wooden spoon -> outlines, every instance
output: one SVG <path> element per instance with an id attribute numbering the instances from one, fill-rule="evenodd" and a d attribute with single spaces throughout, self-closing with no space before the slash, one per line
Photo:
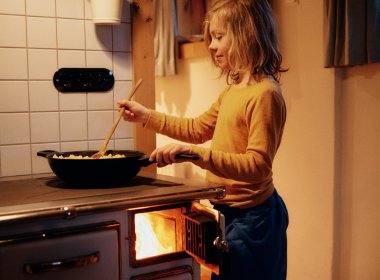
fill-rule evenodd
<path id="1" fill-rule="evenodd" d="M 113 124 L 104 141 L 99 151 L 91 156 L 91 158 L 98 159 L 104 155 L 107 149 L 107 144 L 108 146 L 109 141 L 115 130 L 125 110 L 125 107 L 123 107 L 119 109 L 119 113 Z M 129 101 L 130 100 L 131 100 L 136 91 L 140 85 L 142 81 L 142 79 L 138 79 L 140 80 L 136 83 L 134 87 L 125 100 Z"/>

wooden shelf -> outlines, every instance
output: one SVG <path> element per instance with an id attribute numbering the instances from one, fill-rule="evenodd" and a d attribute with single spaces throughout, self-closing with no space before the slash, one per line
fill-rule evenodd
<path id="1" fill-rule="evenodd" d="M 195 58 L 208 56 L 210 54 L 209 53 L 204 41 L 201 41 L 197 42 L 179 43 L 179 57 L 183 59 Z"/>

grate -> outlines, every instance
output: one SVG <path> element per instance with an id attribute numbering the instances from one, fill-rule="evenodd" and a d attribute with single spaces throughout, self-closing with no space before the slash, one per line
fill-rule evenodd
<path id="1" fill-rule="evenodd" d="M 185 235 L 186 233 L 185 240 L 186 252 L 192 256 L 200 262 L 206 264 L 217 264 L 217 249 L 213 246 L 213 242 L 217 236 L 217 225 L 216 221 L 201 213 L 194 213 L 196 212 L 184 215 L 185 224 L 186 228 Z"/>

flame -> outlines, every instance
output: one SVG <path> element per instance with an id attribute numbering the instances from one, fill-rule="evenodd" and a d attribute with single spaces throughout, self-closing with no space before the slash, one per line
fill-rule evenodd
<path id="1" fill-rule="evenodd" d="M 135 221 L 136 243 L 136 259 L 141 259 L 173 252 L 175 247 L 175 237 L 171 234 L 172 232 L 165 230 L 163 226 L 163 221 L 161 216 L 161 218 L 148 213 L 141 213 L 135 215 Z"/>

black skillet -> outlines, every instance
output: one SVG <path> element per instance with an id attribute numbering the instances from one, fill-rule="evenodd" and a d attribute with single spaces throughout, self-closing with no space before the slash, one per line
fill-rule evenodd
<path id="1" fill-rule="evenodd" d="M 37 152 L 37 155 L 47 159 L 50 167 L 57 177 L 66 182 L 72 184 L 86 185 L 89 187 L 92 185 L 111 185 L 127 183 L 136 176 L 142 167 L 148 166 L 155 162 L 150 162 L 145 153 L 137 151 L 125 150 L 109 150 L 105 153 L 114 155 L 119 154 L 126 156 L 122 158 L 90 159 L 80 159 L 54 158 L 53 155 L 67 157 L 71 154 L 77 156 L 90 156 L 98 151 L 79 151 L 59 152 L 52 150 L 44 150 Z M 196 160 L 200 158 L 196 155 L 184 154 L 180 154 L 176 157 L 181 159 Z"/>

